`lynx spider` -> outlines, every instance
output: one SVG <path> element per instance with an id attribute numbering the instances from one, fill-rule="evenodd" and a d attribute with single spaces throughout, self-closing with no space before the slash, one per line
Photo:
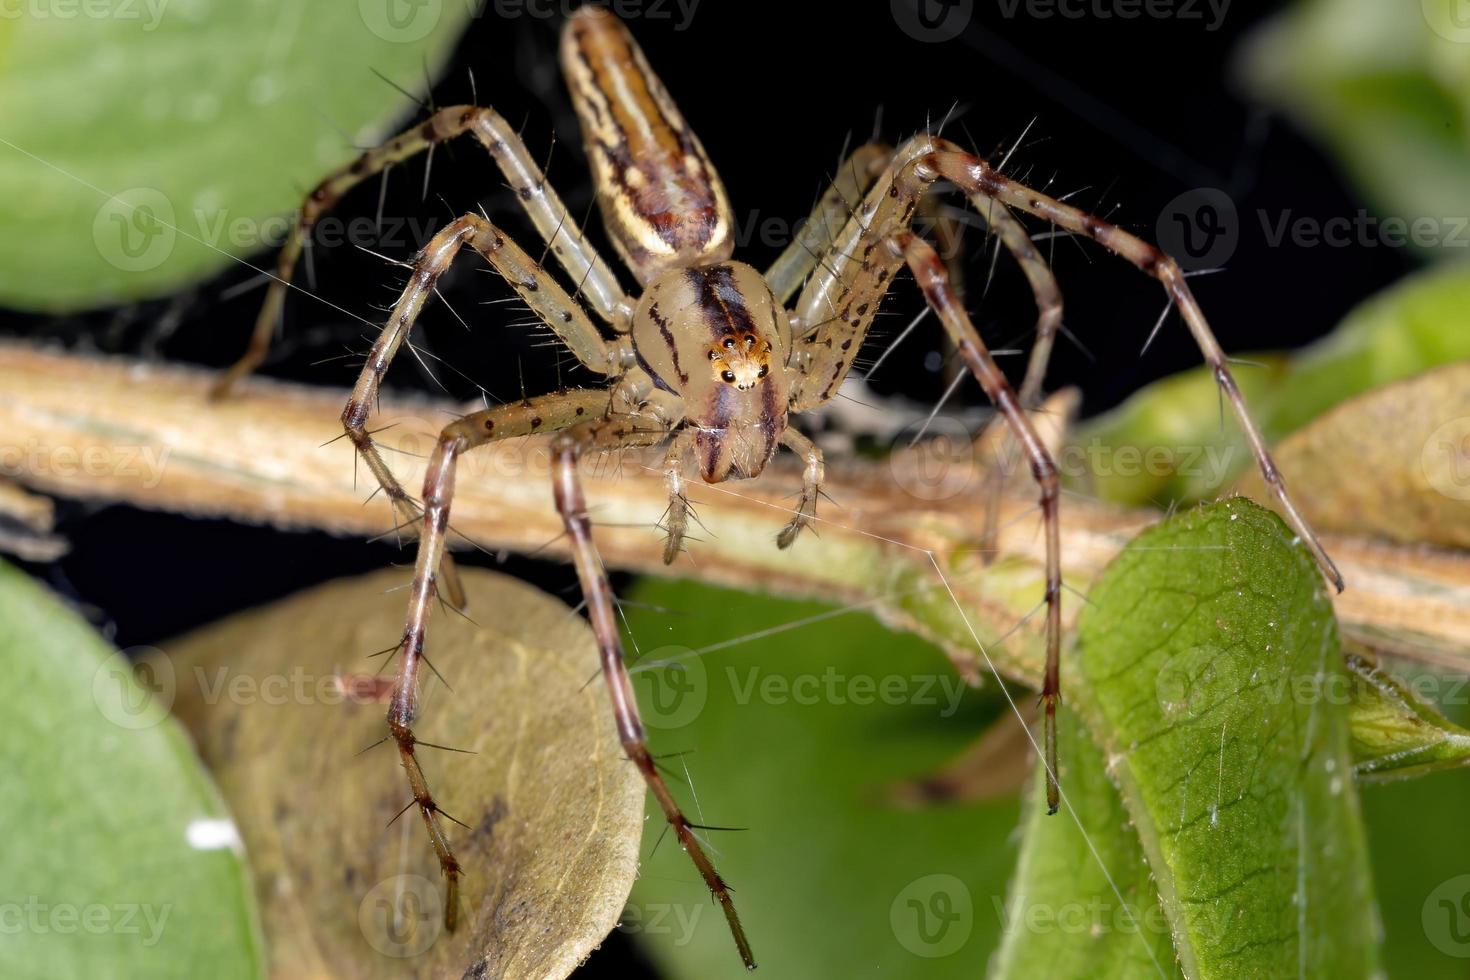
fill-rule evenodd
<path id="1" fill-rule="evenodd" d="M 1288 521 L 1339 591 L 1341 576 L 1292 502 L 1180 267 L 1158 248 L 1095 216 L 1029 189 L 950 141 L 923 133 L 894 150 L 874 142 L 855 149 L 813 211 L 810 227 L 830 230 L 818 249 L 795 241 L 764 274 L 732 258 L 734 222 L 725 191 L 712 165 L 624 25 L 602 8 L 574 12 L 563 29 L 560 57 L 590 158 L 602 217 L 612 244 L 643 290 L 637 297 L 624 292 L 610 266 L 583 237 L 519 137 L 492 108 L 449 107 L 323 180 L 304 202 L 246 352 L 216 390 L 219 395 L 258 365 L 268 349 L 296 261 L 314 223 L 352 187 L 396 163 L 468 132 L 483 144 L 576 289 L 573 296 L 488 218 L 470 213 L 444 227 L 414 259 L 411 279 L 372 350 L 341 416 L 345 431 L 404 521 L 422 521 L 420 543 L 387 721 L 447 884 L 446 927 L 456 926 L 459 866 L 417 757 L 412 726 L 429 614 L 441 580 L 451 604 L 463 599 L 444 547 L 457 458 L 487 442 L 553 431 L 553 493 L 573 549 L 622 743 L 723 911 L 746 967 L 755 961 L 727 888 L 654 764 L 626 669 L 609 584 L 595 547 L 576 462 L 584 453 L 669 444 L 664 467 L 670 498 L 664 559 L 673 562 L 688 526 L 685 467 L 692 460 L 707 483 L 757 476 L 782 445 L 805 460 L 800 500 L 776 543 L 786 549 L 813 519 L 823 477 L 823 456 L 815 444 L 788 424 L 789 414 L 816 410 L 837 395 L 896 272 L 905 265 L 1020 447 L 1038 487 L 1046 550 L 1044 710 L 1048 804 L 1058 808 L 1055 711 L 1058 700 L 1061 593 L 1058 471 L 1026 412 L 1036 405 L 1063 309 L 1059 288 L 1013 208 L 1096 242 L 1160 282 L 1192 333 L 1251 445 L 1263 475 Z M 383 375 L 441 276 L 464 247 L 480 253 L 588 371 L 607 379 L 607 387 L 565 391 L 474 412 L 444 427 L 429 463 L 420 506 L 411 500 L 385 464 L 365 426 Z M 967 196 L 1024 271 L 1038 305 L 1037 338 L 1020 391 L 1013 389 L 974 327 L 935 249 L 912 229 L 925 195 L 942 179 Z M 589 307 L 615 334 L 610 338 L 589 319 Z"/>

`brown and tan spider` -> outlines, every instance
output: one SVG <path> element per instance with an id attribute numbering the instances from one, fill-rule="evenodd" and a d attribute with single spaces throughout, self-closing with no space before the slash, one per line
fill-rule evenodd
<path id="1" fill-rule="evenodd" d="M 670 498 L 665 561 L 677 556 L 688 523 L 685 470 L 691 460 L 708 483 L 758 476 L 782 445 L 805 460 L 802 495 L 777 543 L 785 549 L 813 519 L 823 477 L 823 455 L 789 423 L 789 415 L 818 409 L 838 394 L 897 271 L 906 265 L 960 353 L 1018 441 L 1038 485 L 1046 548 L 1045 758 L 1050 808 L 1057 808 L 1055 741 L 1061 602 L 1057 469 L 1025 411 L 1035 406 L 1063 309 L 1056 282 L 1012 208 L 1096 241 L 1160 282 L 1192 333 L 1248 437 L 1266 480 L 1291 525 L 1339 590 L 1341 577 L 1294 506 L 1238 391 L 1222 352 L 1177 264 L 1154 246 L 1098 218 L 1014 182 L 971 153 L 937 136 L 919 135 L 895 150 L 872 143 L 855 150 L 817 206 L 808 227 L 830 230 L 818 248 L 795 242 L 765 274 L 732 259 L 734 224 L 724 188 L 702 148 L 621 22 L 600 8 L 583 8 L 569 18 L 561 40 L 562 65 L 581 124 L 607 233 L 642 291 L 630 296 L 572 220 L 517 135 L 493 109 L 450 107 L 323 181 L 306 200 L 246 353 L 220 390 L 258 365 L 269 344 L 295 262 L 314 222 L 352 186 L 413 154 L 468 132 L 483 143 L 576 289 L 572 295 L 485 216 L 470 213 L 444 228 L 414 260 L 412 277 L 371 353 L 342 415 L 346 432 L 404 520 L 423 524 L 388 722 L 447 883 L 446 924 L 454 928 L 460 870 L 416 755 L 413 722 L 429 614 L 441 582 L 448 602 L 462 604 L 445 548 L 457 458 L 495 440 L 553 431 L 553 489 L 597 639 L 621 741 L 721 907 L 746 966 L 755 964 L 729 893 L 654 764 L 628 678 L 609 586 L 597 553 L 577 468 L 580 455 L 670 442 L 664 466 Z M 607 379 L 607 386 L 536 397 L 467 415 L 444 428 L 429 464 L 419 512 L 383 461 L 364 425 L 384 374 L 438 280 L 464 246 L 481 254 L 587 369 Z M 1013 389 L 972 324 L 934 249 L 911 229 L 922 199 L 942 179 L 965 194 L 1026 273 L 1039 306 L 1037 341 L 1019 394 Z M 609 337 L 589 319 L 588 308 L 612 329 Z"/>

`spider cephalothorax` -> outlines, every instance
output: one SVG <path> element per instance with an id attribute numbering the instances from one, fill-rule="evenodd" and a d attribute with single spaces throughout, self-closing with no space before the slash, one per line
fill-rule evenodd
<path id="1" fill-rule="evenodd" d="M 600 8 L 586 6 L 569 18 L 561 46 L 562 66 L 582 125 L 608 236 L 642 291 L 631 297 L 570 216 L 518 135 L 492 108 L 461 106 L 438 110 L 430 119 L 330 176 L 313 191 L 277 263 L 277 274 L 247 352 L 223 386 L 261 362 L 290 276 L 313 222 L 350 187 L 424 148 L 469 132 L 485 146 L 574 288 L 569 290 L 486 217 L 471 213 L 444 227 L 415 259 L 413 275 L 371 353 L 342 415 L 346 432 L 405 522 L 420 521 L 421 538 L 388 723 L 448 886 L 446 925 L 455 927 L 461 871 L 417 756 L 413 726 L 428 619 L 437 596 L 459 606 L 464 601 L 445 551 L 457 457 L 495 440 L 553 431 L 553 490 L 592 621 L 622 743 L 724 912 L 746 965 L 755 965 L 727 888 L 652 760 L 629 680 L 607 577 L 596 551 L 576 463 L 583 454 L 668 443 L 665 561 L 677 559 L 689 521 L 684 472 L 691 461 L 706 482 L 756 476 L 783 445 L 803 459 L 801 493 L 777 545 L 787 548 L 814 518 L 823 474 L 822 454 L 787 419 L 836 398 L 896 273 L 905 266 L 1027 458 L 1039 489 L 1045 552 L 1046 667 L 1042 691 L 1049 806 L 1057 809 L 1055 712 L 1058 701 L 1062 585 L 1058 471 L 1026 412 L 1036 404 L 1063 308 L 1056 280 L 1012 208 L 1106 247 L 1160 282 L 1193 334 L 1253 447 L 1268 487 L 1293 527 L 1340 589 L 1340 576 L 1295 508 L 1233 381 L 1226 361 L 1178 265 L 1158 248 L 1099 218 L 1017 183 L 957 145 L 926 132 L 895 149 L 875 142 L 860 147 L 845 161 L 806 225 L 819 234 L 794 242 L 764 274 L 732 258 L 734 224 L 723 186 L 702 148 L 620 21 Z M 446 426 L 428 463 L 421 513 L 385 464 L 366 426 L 383 374 L 445 270 L 464 247 L 480 253 L 602 386 L 537 397 L 472 413 Z M 1025 272 L 1038 302 L 1037 340 L 1019 394 L 997 367 L 934 249 L 910 227 L 925 198 L 942 180 L 963 194 Z"/>
<path id="2" fill-rule="evenodd" d="M 787 427 L 789 389 L 784 361 L 790 348 L 789 317 L 760 273 L 748 265 L 732 261 L 665 272 L 648 285 L 633 317 L 632 339 L 638 366 L 649 375 L 654 386 L 679 408 L 685 424 L 695 431 L 694 446 L 701 477 L 708 482 L 759 475 L 778 448 Z"/>

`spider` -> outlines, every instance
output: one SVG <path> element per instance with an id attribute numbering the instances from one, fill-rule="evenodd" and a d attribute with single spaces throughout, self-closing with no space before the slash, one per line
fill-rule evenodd
<path id="1" fill-rule="evenodd" d="M 576 290 L 569 292 L 485 215 L 470 212 L 443 228 L 412 261 L 412 276 L 369 356 L 341 416 L 345 431 L 404 521 L 423 523 L 387 721 L 446 882 L 446 927 L 456 926 L 459 866 L 418 758 L 413 727 L 429 614 L 440 588 L 452 606 L 464 601 L 445 548 L 458 457 L 496 440 L 552 432 L 552 486 L 595 634 L 621 742 L 722 910 L 746 967 L 755 960 L 726 886 L 655 766 L 627 673 L 608 580 L 596 551 L 577 460 L 589 453 L 668 444 L 663 466 L 669 495 L 664 560 L 677 557 L 690 520 L 685 477 L 691 464 L 706 483 L 757 477 L 783 446 L 804 460 L 800 498 L 776 543 L 786 549 L 814 519 L 825 467 L 819 447 L 790 424 L 791 415 L 819 409 L 837 394 L 898 271 L 906 267 L 1023 453 L 1039 491 L 1045 545 L 1044 759 L 1049 810 L 1058 806 L 1055 712 L 1059 697 L 1061 586 L 1058 470 L 1031 422 L 1062 313 L 1061 291 L 1015 210 L 1095 241 L 1158 281 L 1185 320 L 1244 431 L 1283 514 L 1339 591 L 1342 578 L 1293 504 L 1180 268 L 1168 254 L 1114 225 L 1017 183 L 976 155 L 936 135 L 920 134 L 895 149 L 872 142 L 853 151 L 812 213 L 818 243 L 794 242 L 765 273 L 734 259 L 734 221 L 726 192 L 711 162 L 623 24 L 601 7 L 583 7 L 567 18 L 559 54 L 582 130 L 607 235 L 640 288 L 631 295 L 576 225 L 513 129 L 490 107 L 449 107 L 323 180 L 303 204 L 245 355 L 221 383 L 218 394 L 260 363 L 269 345 L 295 263 L 313 225 L 348 189 L 393 164 L 464 134 L 473 134 L 497 165 Z M 430 460 L 420 502 L 413 501 L 386 466 L 365 426 L 384 374 L 443 273 L 466 247 L 480 254 L 603 386 L 532 397 L 469 414 L 444 427 Z M 937 251 L 914 230 L 922 201 L 944 181 L 966 196 L 1026 274 L 1038 305 L 1037 340 L 1019 390 L 1012 388 L 975 328 Z"/>

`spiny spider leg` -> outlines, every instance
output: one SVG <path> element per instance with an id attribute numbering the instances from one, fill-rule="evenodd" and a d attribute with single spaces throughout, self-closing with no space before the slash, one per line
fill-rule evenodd
<path id="1" fill-rule="evenodd" d="M 663 560 L 666 565 L 672 564 L 682 550 L 683 541 L 687 533 L 690 507 L 685 488 L 685 467 L 693 454 L 696 429 L 684 429 L 677 434 L 670 444 L 664 460 L 665 481 L 669 497 L 669 503 L 664 522 L 666 537 Z"/>
<path id="2" fill-rule="evenodd" d="M 518 246 L 491 223 L 478 215 L 465 215 L 444 228 L 416 258 L 410 281 L 371 351 L 342 414 L 344 430 L 398 511 L 416 519 L 412 502 L 383 459 L 365 426 L 389 363 L 407 338 L 428 296 L 464 246 L 479 251 L 590 371 L 610 375 L 619 356 L 604 340 L 581 307 Z M 400 651 L 399 675 L 388 720 L 451 892 L 456 891 L 458 870 L 436 818 L 424 777 L 414 758 L 411 728 L 418 664 L 422 654 L 428 601 L 437 594 L 442 579 L 446 591 L 451 589 L 444 543 L 448 498 L 445 480 L 451 480 L 461 441 L 504 437 L 574 423 L 586 412 L 606 413 L 609 396 L 605 389 L 591 393 L 548 397 L 526 403 L 534 407 L 508 406 L 474 414 L 444 430 L 451 442 L 439 441 L 426 478 L 423 524 L 427 534 L 420 547 L 408 621 Z M 446 925 L 452 926 L 457 909 L 452 899 L 446 906 Z M 478 427 L 464 428 L 472 419 Z"/>
<path id="3" fill-rule="evenodd" d="M 824 473 L 824 460 L 822 452 L 816 444 L 794 428 L 787 428 L 782 437 L 782 444 L 804 460 L 802 491 L 795 514 L 779 534 L 777 540 L 778 547 L 785 549 L 792 545 L 800 531 L 813 521 Z"/>
<path id="4" fill-rule="evenodd" d="M 1029 411 L 1041 404 L 1046 371 L 1063 316 L 1063 302 L 1062 293 L 1048 261 L 1040 254 L 1024 225 L 999 201 L 990 201 L 987 207 L 978 210 L 982 219 L 997 235 L 1001 243 L 1020 266 L 1031 288 L 1037 312 L 1034 340 L 1025 375 L 1018 393 L 1022 406 Z"/>
<path id="5" fill-rule="evenodd" d="M 353 188 L 363 181 L 438 144 L 471 132 L 489 153 L 537 229 L 590 306 L 599 316 L 619 329 L 626 329 L 627 300 L 611 269 L 587 241 L 520 138 L 499 113 L 489 107 L 455 106 L 438 110 L 424 122 L 376 148 L 370 149 L 320 182 L 305 199 L 290 235 L 277 256 L 274 275 L 244 354 L 215 384 L 212 397 L 226 397 L 235 384 L 263 363 L 273 339 L 296 264 L 315 224 Z"/>
<path id="6" fill-rule="evenodd" d="M 1224 354 L 1176 261 L 1157 247 L 1108 222 L 1028 188 L 1000 174 L 981 159 L 946 141 L 935 140 L 930 151 L 916 158 L 906 180 L 924 186 L 943 176 L 974 198 L 977 207 L 990 200 L 1029 213 L 1067 231 L 1090 238 L 1158 280 L 1188 326 L 1248 440 L 1265 481 L 1294 531 L 1310 550 L 1325 575 L 1339 592 L 1345 587 L 1342 576 L 1295 505 L 1234 380 Z"/>
<path id="7" fill-rule="evenodd" d="M 882 246 L 909 229 L 922 196 L 941 177 L 956 185 L 984 213 L 996 204 L 1031 213 L 1063 229 L 1092 238 L 1159 280 L 1183 315 L 1246 433 L 1266 480 L 1293 528 L 1313 553 L 1328 579 L 1341 589 L 1341 576 L 1295 507 L 1232 378 L 1222 353 L 1176 263 L 1160 250 L 1102 220 L 1026 188 L 998 174 L 983 161 L 948 142 L 922 135 L 905 145 L 835 240 L 821 267 L 797 297 L 796 321 L 816 328 L 795 338 L 791 366 L 796 373 L 790 404 L 792 412 L 810 410 L 835 397 L 854 360 L 894 272 L 903 259 Z M 1058 668 L 1060 644 L 1059 572 L 1047 568 L 1046 669 L 1042 695 L 1051 708 L 1059 695 Z M 1046 453 L 1035 453 L 1021 440 L 1039 483 L 1049 480 Z M 1056 520 L 1054 502 L 1045 515 L 1050 566 Z M 1055 742 L 1049 726 L 1045 757 L 1055 758 Z M 1049 802 L 1054 808 L 1059 799 L 1056 785 L 1048 785 Z M 925 277 L 933 280 L 931 263 L 924 261 Z M 952 308 L 960 309 L 953 296 L 945 296 Z M 1012 429 L 1020 438 L 1021 428 L 1012 421 Z M 912 257 L 913 245 L 901 250 Z"/>
<path id="8" fill-rule="evenodd" d="M 647 785 L 659 803 L 682 848 L 687 852 L 713 895 L 720 904 L 746 969 L 755 969 L 755 961 L 729 891 L 657 769 L 650 752 L 627 670 L 606 573 L 592 538 L 591 523 L 577 468 L 578 459 L 586 451 L 611 450 L 655 443 L 668 434 L 665 425 L 654 422 L 653 427 L 641 427 L 637 417 L 625 416 L 586 422 L 558 435 L 553 446 L 553 474 L 555 502 L 571 541 L 574 561 L 600 651 L 601 660 L 624 751 L 639 769 Z"/>
<path id="9" fill-rule="evenodd" d="M 1000 202 L 990 200 L 987 207 L 977 210 L 981 218 L 1020 266 L 1032 290 L 1037 316 L 1034 341 L 1018 396 L 1023 409 L 1034 410 L 1041 404 L 1046 371 L 1063 315 L 1062 294 L 1049 263 L 1038 251 L 1025 226 Z M 1001 498 L 1012 460 L 1009 441 L 1002 441 L 994 465 L 988 469 L 984 523 L 978 545 L 982 561 L 987 564 L 996 557 Z M 949 270 L 953 281 L 957 271 L 951 265 Z"/>
<path id="10" fill-rule="evenodd" d="M 438 571 L 445 552 L 449 515 L 458 459 L 465 452 L 494 441 L 545 431 L 562 430 L 607 411 L 607 390 L 588 389 L 538 397 L 473 413 L 444 427 L 430 458 L 423 487 L 423 521 L 404 632 L 398 648 L 397 669 L 387 719 L 415 798 L 446 881 L 445 928 L 453 932 L 457 924 L 460 865 L 455 858 L 415 751 L 416 740 L 412 727 L 417 711 L 418 684 L 429 618 L 437 591 Z"/>
<path id="11" fill-rule="evenodd" d="M 870 142 L 856 148 L 840 165 L 830 184 L 818 200 L 800 231 L 765 272 L 765 277 L 773 293 L 781 303 L 787 303 L 829 250 L 836 235 L 847 223 L 854 209 L 885 170 L 894 153 L 892 146 L 878 142 Z"/>
<path id="12" fill-rule="evenodd" d="M 580 307 L 551 276 L 538 267 L 523 250 L 486 219 L 472 214 L 457 219 L 438 233 L 414 261 L 412 275 L 386 326 L 371 350 L 342 414 L 344 430 L 398 512 L 415 521 L 417 517 L 410 499 L 383 460 L 365 426 L 390 361 L 407 337 L 424 303 L 463 246 L 476 250 L 508 281 L 529 307 L 551 328 L 585 367 L 599 375 L 610 375 L 615 354 Z"/>
<path id="13" fill-rule="evenodd" d="M 974 327 L 948 277 L 947 271 L 932 247 L 910 230 L 897 232 L 889 241 L 889 248 L 907 264 L 929 303 L 954 341 L 960 355 L 1009 426 L 1030 462 L 1032 473 L 1040 489 L 1040 503 L 1046 538 L 1046 618 L 1047 656 L 1041 698 L 1045 714 L 1045 755 L 1048 807 L 1054 813 L 1058 806 L 1055 712 L 1059 697 L 1060 589 L 1060 539 L 1058 514 L 1059 484 L 1057 468 L 1011 386 Z"/>

